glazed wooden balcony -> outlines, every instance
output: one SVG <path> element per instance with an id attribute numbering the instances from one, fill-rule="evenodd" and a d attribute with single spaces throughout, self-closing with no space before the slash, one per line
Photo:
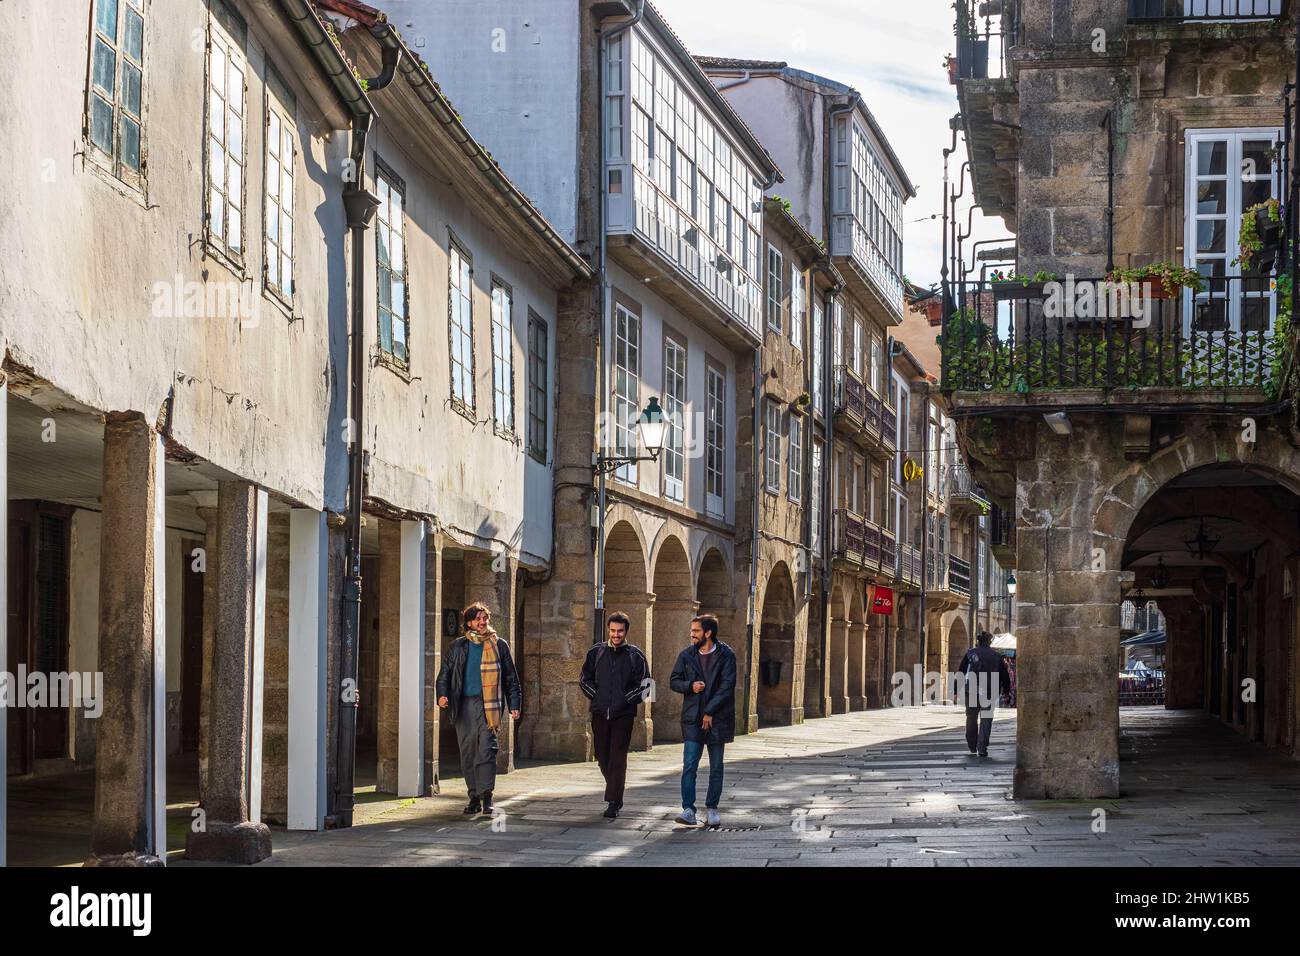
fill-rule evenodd
<path id="1" fill-rule="evenodd" d="M 893 533 L 845 509 L 837 509 L 833 514 L 834 559 L 853 569 L 874 572 L 883 572 L 892 579 L 897 559 L 897 546 Z"/>

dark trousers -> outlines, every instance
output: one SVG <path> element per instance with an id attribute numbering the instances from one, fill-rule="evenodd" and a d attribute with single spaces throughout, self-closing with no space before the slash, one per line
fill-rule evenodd
<path id="1" fill-rule="evenodd" d="M 984 711 L 979 707 L 966 707 L 966 738 L 969 750 L 973 752 L 986 753 L 988 748 L 993 720 L 992 716 L 980 717 L 982 711 L 991 714 L 993 710 Z"/>
<path id="2" fill-rule="evenodd" d="M 628 755 L 634 720 L 633 716 L 609 719 L 599 714 L 592 714 L 592 721 L 595 755 L 606 784 L 604 799 L 622 808 L 625 785 Z"/>

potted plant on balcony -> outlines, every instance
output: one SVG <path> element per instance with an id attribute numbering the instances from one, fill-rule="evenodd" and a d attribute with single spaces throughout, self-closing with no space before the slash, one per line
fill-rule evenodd
<path id="1" fill-rule="evenodd" d="M 1272 273 L 1282 245 L 1282 231 L 1280 201 L 1274 197 L 1245 209 L 1241 217 L 1239 231 L 1239 256 L 1233 261 L 1245 270 L 1251 268 L 1253 260 L 1258 257 L 1257 267 L 1261 273 Z"/>
<path id="2" fill-rule="evenodd" d="M 951 54 L 945 54 L 943 66 L 948 75 L 950 85 L 956 85 L 958 80 L 958 67 L 957 58 Z"/>
<path id="3" fill-rule="evenodd" d="M 1031 276 L 1018 276 L 1013 271 L 1005 273 L 1001 270 L 996 270 L 989 276 L 995 301 L 1013 300 L 1037 300 L 1045 297 L 1045 285 L 1049 282 L 1059 281 L 1057 273 L 1040 270 Z"/>
<path id="4" fill-rule="evenodd" d="M 1198 293 L 1204 289 L 1204 278 L 1197 270 L 1179 266 L 1167 261 L 1163 261 L 1129 269 L 1113 271 L 1107 278 L 1113 283 L 1136 284 L 1142 287 L 1145 295 L 1154 299 L 1168 299 L 1178 297 L 1180 289 L 1186 288 Z"/>

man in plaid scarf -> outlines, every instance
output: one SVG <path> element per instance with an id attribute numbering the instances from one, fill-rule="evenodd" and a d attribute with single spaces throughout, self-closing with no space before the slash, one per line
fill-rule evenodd
<path id="1" fill-rule="evenodd" d="M 456 729 L 462 769 L 470 799 L 463 813 L 492 815 L 498 745 L 497 731 L 507 707 L 513 720 L 520 719 L 521 687 L 508 644 L 490 627 L 490 612 L 484 604 L 477 602 L 464 609 L 463 617 L 465 634 L 454 642 L 445 655 L 437 682 L 438 707 L 447 709 Z"/>

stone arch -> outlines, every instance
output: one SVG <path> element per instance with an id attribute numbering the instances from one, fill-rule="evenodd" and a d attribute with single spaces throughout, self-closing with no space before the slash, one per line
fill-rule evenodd
<path id="1" fill-rule="evenodd" d="M 692 574 L 686 548 L 681 538 L 673 534 L 663 534 L 658 540 L 654 557 L 652 587 L 654 598 L 652 633 L 649 649 L 651 671 L 656 687 L 654 706 L 653 738 L 655 742 L 679 742 L 683 739 L 680 724 L 682 697 L 671 690 L 670 676 L 678 654 L 689 644 L 690 620 L 698 611 L 692 588 Z"/>
<path id="2" fill-rule="evenodd" d="M 947 670 L 950 675 L 956 673 L 970 646 L 970 638 L 965 619 L 959 614 L 952 622 L 948 630 L 947 653 Z"/>
<path id="3" fill-rule="evenodd" d="M 631 623 L 627 640 L 649 653 L 653 620 L 643 535 L 637 522 L 621 519 L 614 522 L 607 534 L 605 549 L 605 615 L 621 611 L 629 616 Z M 647 725 L 651 718 L 652 704 L 646 704 L 634 725 L 633 748 L 645 749 L 647 740 Z"/>
<path id="4" fill-rule="evenodd" d="M 698 613 L 711 613 L 719 618 L 719 638 L 732 649 L 737 659 L 736 714 L 736 733 L 745 733 L 751 731 L 749 716 L 755 712 L 749 695 L 748 668 L 748 652 L 745 628 L 736 603 L 737 588 L 733 583 L 733 574 L 724 542 L 715 535 L 707 534 L 696 551 L 695 572 L 695 596 Z"/>
<path id="5" fill-rule="evenodd" d="M 796 700 L 796 691 L 802 691 L 797 673 L 796 647 L 797 641 L 796 617 L 797 611 L 793 577 L 785 562 L 778 562 L 772 569 L 763 587 L 759 616 L 757 622 L 759 667 L 758 712 L 759 725 L 791 725 L 802 712 L 802 698 Z"/>

